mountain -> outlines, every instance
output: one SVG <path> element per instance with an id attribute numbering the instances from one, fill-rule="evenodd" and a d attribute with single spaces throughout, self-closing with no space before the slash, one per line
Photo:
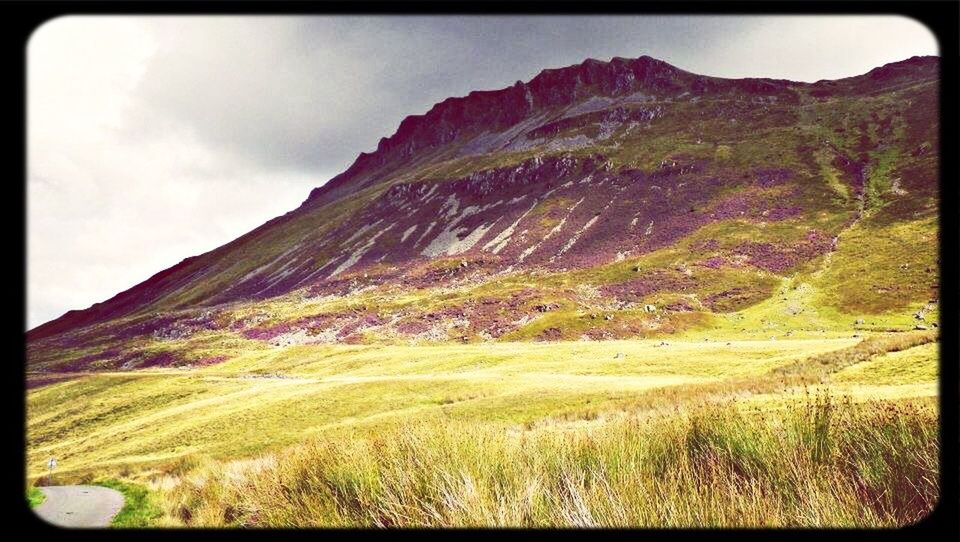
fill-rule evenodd
<path id="1" fill-rule="evenodd" d="M 471 341 L 598 339 L 675 335 L 700 331 L 848 333 L 852 324 L 906 329 L 935 311 L 938 297 L 938 57 L 914 57 L 844 79 L 806 83 L 760 78 L 726 79 L 693 74 L 647 56 L 545 70 L 528 82 L 442 101 L 425 114 L 407 117 L 372 153 L 362 153 L 347 170 L 311 192 L 301 206 L 208 253 L 189 258 L 106 301 L 39 326 L 27 333 L 29 368 L 58 371 L 215 363 L 250 348 L 333 342 Z"/>

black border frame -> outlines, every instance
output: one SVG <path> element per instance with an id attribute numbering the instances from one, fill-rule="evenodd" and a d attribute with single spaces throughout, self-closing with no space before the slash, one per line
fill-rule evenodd
<path id="1" fill-rule="evenodd" d="M 414 14 L 474 15 L 483 14 L 642 14 L 763 15 L 872 14 L 904 15 L 924 24 L 939 40 L 941 61 L 940 122 L 940 271 L 941 275 L 940 332 L 941 497 L 937 506 L 929 516 L 917 524 L 894 530 L 849 529 L 638 529 L 636 534 L 646 533 L 665 538 L 684 537 L 698 538 L 717 534 L 751 538 L 783 537 L 794 538 L 862 535 L 880 539 L 924 537 L 960 539 L 960 471 L 958 467 L 958 408 L 957 333 L 960 329 L 957 317 L 956 256 L 960 243 L 957 226 L 957 103 L 958 25 L 960 21 L 960 3 L 944 1 L 902 2 L 800 2 L 698 1 L 670 3 L 660 2 L 484 2 L 470 3 L 412 2 L 332 2 L 262 1 L 138 2 L 86 1 L 4 2 L 5 17 L 0 18 L 2 49 L 11 79 L 6 86 L 11 93 L 6 102 L 6 127 L 14 143 L 13 162 L 20 168 L 6 186 L 20 197 L 7 197 L 7 222 L 23 229 L 14 243 L 22 259 L 20 283 L 26 285 L 26 108 L 26 46 L 32 32 L 46 21 L 66 14 L 135 15 L 324 15 L 347 14 L 393 15 Z M 375 531 L 365 529 L 325 530 L 300 529 L 214 530 L 192 529 L 114 530 L 70 530 L 53 527 L 40 520 L 24 505 L 26 448 L 24 425 L 10 423 L 14 437 L 8 441 L 8 468 L 4 471 L 7 489 L 21 533 L 31 536 L 105 539 L 127 535 L 140 537 L 187 536 L 271 536 L 312 537 L 329 535 L 342 536 L 383 533 L 389 536 L 444 534 L 443 530 L 420 529 Z M 25 422 L 25 405 L 21 394 L 25 377 L 25 333 L 3 344 L 13 354 L 7 359 L 6 399 L 9 415 Z M 529 532 L 557 537 L 575 535 L 632 534 L 632 530 L 601 529 L 584 532 L 576 529 L 542 529 Z M 19 303 L 21 310 L 10 328 L 25 329 L 26 288 L 8 298 L 8 308 Z M 469 534 L 473 529 L 453 529 L 450 534 Z M 524 529 L 493 529 L 523 535 Z"/>

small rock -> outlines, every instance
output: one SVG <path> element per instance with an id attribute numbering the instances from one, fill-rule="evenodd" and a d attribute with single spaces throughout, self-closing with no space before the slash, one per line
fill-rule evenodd
<path id="1" fill-rule="evenodd" d="M 854 323 L 854 325 L 862 325 L 866 322 L 862 319 L 857 319 Z"/>
<path id="2" fill-rule="evenodd" d="M 922 324 L 918 324 L 912 329 L 917 330 L 927 330 L 928 328 L 928 327 Z"/>
<path id="3" fill-rule="evenodd" d="M 625 357 L 624 353 L 620 352 L 618 352 L 614 357 L 614 359 L 621 359 Z"/>
<path id="4" fill-rule="evenodd" d="M 607 315 L 603 318 L 608 321 L 609 321 L 613 320 L 613 315 Z"/>

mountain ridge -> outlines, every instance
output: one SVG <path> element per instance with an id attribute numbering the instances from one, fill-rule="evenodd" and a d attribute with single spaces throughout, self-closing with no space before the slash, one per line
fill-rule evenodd
<path id="1" fill-rule="evenodd" d="M 389 250 L 374 243 L 359 255 L 345 246 L 341 255 L 323 253 L 352 239 L 336 227 L 359 230 L 365 225 L 350 226 L 350 211 L 387 221 L 400 207 L 389 207 L 391 198 L 413 209 L 422 203 L 404 200 L 404 191 L 433 189 L 458 203 L 446 206 L 439 200 L 420 208 L 424 224 L 393 222 L 392 243 L 402 245 L 424 226 L 429 212 L 462 213 L 466 209 L 480 209 L 439 231 L 448 236 L 424 247 L 396 249 L 411 262 L 483 251 L 472 246 L 459 253 L 464 235 L 474 237 L 475 247 L 488 246 L 486 258 L 506 262 L 511 270 L 533 259 L 548 267 L 558 259 L 586 269 L 644 236 L 639 232 L 624 236 L 620 230 L 635 228 L 641 213 L 610 226 L 607 239 L 594 235 L 601 221 L 585 215 L 616 212 L 618 194 L 649 192 L 646 201 L 682 201 L 691 211 L 661 216 L 672 232 L 658 241 L 643 240 L 651 247 L 667 246 L 700 227 L 748 212 L 755 203 L 786 217 L 795 216 L 800 205 L 775 207 L 776 198 L 767 194 L 750 204 L 702 199 L 714 182 L 717 196 L 729 189 L 746 191 L 780 190 L 790 198 L 811 199 L 810 188 L 789 179 L 797 176 L 795 169 L 835 170 L 833 191 L 864 197 L 843 167 L 822 164 L 824 151 L 797 148 L 797 167 L 776 171 L 774 159 L 753 162 L 732 152 L 753 182 L 737 181 L 728 155 L 733 147 L 720 140 L 751 142 L 736 120 L 787 134 L 791 123 L 806 122 L 797 107 L 818 108 L 827 100 L 848 100 L 868 92 L 899 92 L 897 84 L 932 82 L 938 63 L 937 57 L 916 57 L 878 67 L 862 75 L 831 81 L 804 83 L 758 78 L 726 79 L 695 75 L 648 56 L 632 60 L 616 57 L 608 63 L 589 59 L 580 64 L 541 72 L 529 81 L 494 91 L 478 91 L 437 103 L 425 114 L 406 117 L 393 135 L 381 139 L 374 153 L 362 153 L 348 169 L 312 191 L 302 205 L 209 252 L 186 259 L 106 301 L 80 311 L 71 311 L 26 333 L 28 343 L 147 310 L 169 298 L 168 309 L 211 306 L 284 294 L 295 288 L 309 287 L 310 277 L 321 278 L 323 268 L 337 270 L 323 280 L 332 281 L 339 274 L 393 260 Z M 570 179 L 570 184 L 592 174 L 605 179 L 585 185 L 608 200 L 585 203 L 580 217 L 572 208 L 566 217 L 548 208 L 541 219 L 543 236 L 556 237 L 554 249 L 548 242 L 491 250 L 504 242 L 492 223 L 526 220 L 526 203 L 513 202 L 493 212 L 490 188 L 478 190 L 471 183 L 498 183 L 536 175 Z M 643 148 L 644 140 L 629 139 L 631 131 L 643 131 L 668 141 L 670 125 L 656 131 L 671 116 L 677 117 L 679 139 L 689 139 L 687 152 L 653 152 Z M 890 127 L 906 110 L 866 131 L 890 131 L 861 137 L 878 138 L 879 150 L 896 138 Z M 275 270 L 285 263 L 258 248 L 269 247 L 273 254 L 293 254 L 296 260 L 257 283 L 257 269 Z M 836 145 L 839 162 L 853 163 L 868 155 L 848 157 L 857 150 L 845 142 Z M 668 199 L 653 195 L 651 179 L 665 179 Z M 545 189 L 571 192 L 569 205 L 575 203 L 581 189 L 559 188 L 559 181 Z M 934 148 L 927 133 L 911 151 Z M 591 249 L 571 248 L 584 236 L 590 239 Z M 211 275 L 224 287 L 197 285 Z M 698 121 L 702 133 L 695 138 L 686 132 Z M 567 223 L 585 226 L 582 231 L 562 230 Z M 882 197 L 896 193 L 887 179 Z M 811 136 L 820 128 L 800 123 Z M 714 143 L 700 143 L 712 129 Z M 686 185 L 682 178 L 690 175 L 697 185 Z M 377 204 L 389 213 L 375 216 Z M 540 197 L 528 213 L 546 201 Z M 247 262 L 250 255 L 268 260 Z M 929 92 L 919 95 L 927 106 Z M 346 211 L 329 207 L 340 202 Z M 647 156 L 659 153 L 659 163 Z M 521 190 L 513 199 L 529 196 Z"/>
<path id="2" fill-rule="evenodd" d="M 566 83 L 566 91 L 576 93 L 578 81 L 589 85 L 601 80 L 601 86 L 615 95 L 625 84 L 635 91 L 634 84 L 652 85 L 655 90 L 657 82 L 670 82 L 677 76 L 692 79 L 698 92 L 716 91 L 725 85 L 738 85 L 751 92 L 778 91 L 791 88 L 817 88 L 839 82 L 856 82 L 868 78 L 874 80 L 887 78 L 901 67 L 940 64 L 936 56 L 915 56 L 874 68 L 864 74 L 833 80 L 824 79 L 811 83 L 769 78 L 725 78 L 699 75 L 683 70 L 658 59 L 644 55 L 635 59 L 614 56 L 609 62 L 591 59 L 562 68 L 546 69 L 527 82 L 517 81 L 513 86 L 487 91 L 473 91 L 462 97 L 449 97 L 435 104 L 424 114 L 406 116 L 392 136 L 381 138 L 376 149 L 370 153 L 362 152 L 346 170 L 321 186 L 313 189 L 304 204 L 308 204 L 347 182 L 372 163 L 383 166 L 385 159 L 376 157 L 402 146 L 400 140 L 406 140 L 422 126 L 436 123 L 437 117 L 442 118 L 473 100 L 478 103 L 487 98 L 497 102 L 494 110 L 512 110 L 504 104 L 528 104 L 528 114 L 535 104 L 552 103 L 557 106 L 564 101 L 572 101 L 577 97 L 548 91 Z M 607 69 L 600 72 L 593 68 Z"/>

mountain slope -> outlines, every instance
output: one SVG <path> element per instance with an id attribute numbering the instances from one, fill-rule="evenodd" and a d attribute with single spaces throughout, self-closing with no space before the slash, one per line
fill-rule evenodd
<path id="1" fill-rule="evenodd" d="M 543 72 L 529 82 L 440 102 L 424 115 L 408 117 L 372 154 L 361 154 L 349 169 L 313 191 L 300 207 L 211 252 L 189 259 L 98 305 L 68 314 L 28 332 L 28 357 L 32 368 L 60 370 L 211 362 L 259 345 L 339 341 L 595 339 L 742 328 L 735 322 L 769 310 L 797 318 L 804 330 L 848 332 L 851 320 L 876 314 L 882 325 L 910 326 L 914 312 L 932 313 L 937 295 L 938 62 L 935 57 L 911 58 L 856 77 L 810 84 L 768 79 L 722 79 L 693 74 L 648 57 L 594 61 Z"/>

